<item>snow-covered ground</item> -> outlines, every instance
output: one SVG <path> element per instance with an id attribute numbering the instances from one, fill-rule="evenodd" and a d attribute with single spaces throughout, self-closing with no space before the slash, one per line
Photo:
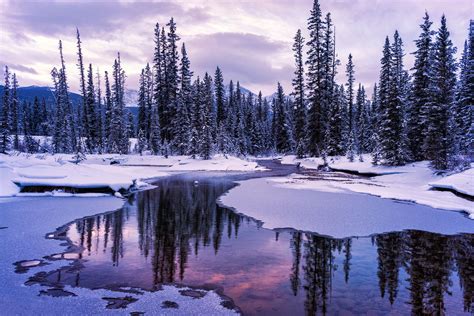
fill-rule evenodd
<path id="1" fill-rule="evenodd" d="M 357 236 L 368 236 L 373 234 L 412 229 L 445 234 L 474 233 L 474 223 L 465 216 L 456 212 L 450 212 L 412 203 L 380 198 L 364 194 L 357 194 L 335 186 L 331 186 L 329 180 L 320 180 L 314 181 L 279 178 L 260 178 L 238 182 L 240 185 L 232 189 L 220 198 L 220 203 L 241 213 L 261 221 L 263 226 L 270 229 L 289 228 L 312 232 L 337 238 Z M 282 183 L 283 179 L 287 182 Z"/>
<path id="2" fill-rule="evenodd" d="M 47 186 L 81 188 L 99 188 L 108 187 L 115 191 L 122 189 L 128 189 L 134 182 L 139 186 L 148 185 L 140 180 L 166 176 L 172 171 L 254 171 L 263 169 L 255 162 L 229 156 L 216 155 L 210 160 L 193 159 L 183 156 L 175 156 L 167 158 L 160 156 L 118 155 L 91 155 L 84 161 L 78 164 L 73 163 L 72 155 L 55 155 L 37 154 L 33 155 L 14 153 L 10 155 L 0 154 L 0 197 L 23 195 L 39 195 L 28 193 L 19 193 L 19 188 L 15 183 L 24 186 Z M 57 196 L 72 195 L 63 193 L 54 192 L 53 195 Z"/>
<path id="3" fill-rule="evenodd" d="M 426 162 L 413 163 L 398 167 L 372 166 L 370 156 L 365 156 L 363 162 L 358 161 L 350 162 L 344 157 L 327 159 L 329 166 L 335 169 L 377 174 L 380 175 L 372 178 L 343 181 L 339 179 L 328 177 L 324 179 L 315 179 L 309 176 L 294 175 L 284 178 L 273 179 L 276 185 L 288 188 L 329 191 L 346 190 L 361 193 L 366 193 L 386 198 L 410 201 L 437 208 L 469 212 L 470 217 L 474 219 L 474 202 L 459 197 L 450 192 L 443 192 L 430 190 L 434 187 L 450 188 L 469 195 L 474 196 L 474 169 L 472 168 L 460 173 L 444 177 L 433 173 Z M 296 159 L 295 156 L 286 156 L 282 158 L 282 163 L 294 164 L 299 163 L 303 168 L 315 169 L 324 163 L 321 158 Z"/>
<path id="4" fill-rule="evenodd" d="M 235 312 L 222 306 L 223 299 L 216 293 L 212 291 L 205 291 L 205 296 L 199 299 L 181 295 L 180 291 L 184 289 L 169 285 L 163 287 L 162 291 L 150 292 L 141 290 L 142 294 L 118 292 L 109 290 L 93 290 L 68 286 L 63 289 L 78 296 L 55 297 L 38 295 L 40 291 L 48 288 L 38 285 L 24 286 L 29 277 L 40 271 L 51 271 L 63 266 L 68 265 L 71 261 L 63 260 L 48 261 L 48 265 L 31 268 L 26 273 L 16 274 L 13 263 L 24 260 L 41 259 L 47 255 L 64 252 L 65 248 L 60 240 L 45 239 L 46 234 L 54 231 L 59 227 L 78 218 L 116 209 L 122 206 L 122 201 L 112 197 L 93 198 L 89 197 L 80 198 L 44 197 L 37 198 L 22 197 L 9 199 L 0 205 L 0 279 L 0 306 L 2 315 L 88 315 L 109 314 L 129 315 L 133 312 L 142 312 L 152 315 L 222 315 L 235 314 Z M 129 296 L 139 300 L 122 309 L 106 309 L 107 302 L 102 298 L 107 297 L 115 298 Z M 164 301 L 170 301 L 178 304 L 178 309 L 162 307 Z"/>

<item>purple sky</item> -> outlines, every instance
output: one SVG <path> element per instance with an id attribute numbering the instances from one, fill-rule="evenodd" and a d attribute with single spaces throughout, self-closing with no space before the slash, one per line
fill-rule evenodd
<path id="1" fill-rule="evenodd" d="M 230 79 L 239 80 L 242 85 L 256 92 L 261 89 L 265 96 L 274 92 L 277 80 L 282 82 L 286 93 L 290 92 L 293 69 L 292 39 L 299 27 L 307 39 L 306 23 L 313 0 L 255 0 L 151 1 L 51 1 L 0 0 L 0 66 L 7 64 L 17 73 L 21 85 L 51 85 L 50 70 L 59 63 L 57 48 L 58 40 L 62 38 L 71 90 L 78 91 L 78 72 L 76 64 L 75 27 L 80 27 L 85 63 L 91 63 L 102 72 L 110 69 L 117 51 L 121 52 L 127 76 L 127 87 L 136 89 L 140 69 L 151 59 L 153 52 L 153 29 L 156 22 L 164 25 L 172 15 L 177 22 L 179 35 L 186 44 L 192 67 L 196 74 L 202 75 L 206 71 L 213 72 L 217 65 L 221 66 L 226 82 Z M 356 79 L 370 89 L 378 77 L 379 63 L 385 35 L 393 36 L 394 29 L 398 29 L 404 41 L 406 54 L 405 65 L 410 69 L 414 61 L 409 53 L 414 51 L 414 42 L 420 31 L 418 27 L 426 9 L 434 22 L 434 29 L 438 28 L 441 15 L 445 12 L 454 44 L 461 50 L 468 33 L 469 19 L 474 16 L 473 0 L 320 0 L 323 13 L 331 12 L 336 28 L 337 53 L 343 64 L 339 69 L 339 80 L 345 80 L 344 72 L 347 55 L 352 52 L 356 68 Z"/>

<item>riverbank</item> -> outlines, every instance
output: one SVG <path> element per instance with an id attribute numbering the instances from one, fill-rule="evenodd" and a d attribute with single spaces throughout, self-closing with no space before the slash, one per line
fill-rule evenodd
<path id="1" fill-rule="evenodd" d="M 438 191 L 433 188 L 446 188 L 469 196 L 474 197 L 474 168 L 469 169 L 462 172 L 448 175 L 435 174 L 426 161 L 413 163 L 398 167 L 372 166 L 370 156 L 364 155 L 364 161 L 348 162 L 346 157 L 333 157 L 328 159 L 328 166 L 332 169 L 362 175 L 372 175 L 368 177 L 355 177 L 343 180 L 337 177 L 337 173 L 328 173 L 323 176 L 309 172 L 301 172 L 304 174 L 294 174 L 287 177 L 270 179 L 277 186 L 292 189 L 305 189 L 319 191 L 338 191 L 343 190 L 374 195 L 384 198 L 415 202 L 416 203 L 442 209 L 467 212 L 470 218 L 474 219 L 474 203 L 470 200 L 448 191 Z M 322 158 L 312 158 L 298 159 L 294 156 L 286 156 L 281 159 L 283 164 L 298 164 L 306 170 L 318 169 L 323 163 Z"/>
<path id="2" fill-rule="evenodd" d="M 57 154 L 59 155 L 39 154 L 32 155 L 13 152 L 9 155 L 0 154 L 0 197 L 23 196 L 41 196 L 45 195 L 60 196 L 101 196 L 105 193 L 123 192 L 132 189 L 146 188 L 150 185 L 142 180 L 167 176 L 172 172 L 197 171 L 257 171 L 266 169 L 254 162 L 230 156 L 216 155 L 210 160 L 193 159 L 186 156 L 174 156 L 167 158 L 160 156 L 119 155 L 108 154 L 102 155 L 87 155 L 85 159 L 76 165 L 73 155 Z"/>

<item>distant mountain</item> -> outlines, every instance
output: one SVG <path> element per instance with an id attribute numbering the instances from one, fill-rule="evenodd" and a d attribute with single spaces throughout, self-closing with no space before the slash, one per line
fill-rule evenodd
<path id="1" fill-rule="evenodd" d="M 18 87 L 18 96 L 21 104 L 24 101 L 33 102 L 36 95 L 40 101 L 44 98 L 47 104 L 54 104 L 55 101 L 52 89 L 50 87 L 32 86 L 25 87 Z M 69 96 L 73 106 L 76 106 L 82 102 L 82 97 L 78 94 L 71 92 L 70 91 Z M 0 84 L 0 96 L 3 96 L 4 86 Z M 0 97 L 0 104 L 4 105 L 3 104 L 3 99 L 4 98 Z"/>
<path id="2" fill-rule="evenodd" d="M 128 107 L 138 107 L 138 91 L 134 89 L 125 89 L 124 94 L 124 98 L 125 106 Z"/>

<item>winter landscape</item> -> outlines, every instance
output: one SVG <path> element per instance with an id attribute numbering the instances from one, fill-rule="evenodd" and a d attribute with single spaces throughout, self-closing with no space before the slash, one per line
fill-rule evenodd
<path id="1" fill-rule="evenodd" d="M 87 315 L 106 314 L 143 315 L 472 315 L 474 311 L 474 25 L 472 0 L 425 0 L 375 1 L 367 0 L 190 1 L 186 2 L 148 1 L 4 1 L 0 3 L 0 63 L 4 75 L 0 89 L 0 313 L 7 315 Z"/>

